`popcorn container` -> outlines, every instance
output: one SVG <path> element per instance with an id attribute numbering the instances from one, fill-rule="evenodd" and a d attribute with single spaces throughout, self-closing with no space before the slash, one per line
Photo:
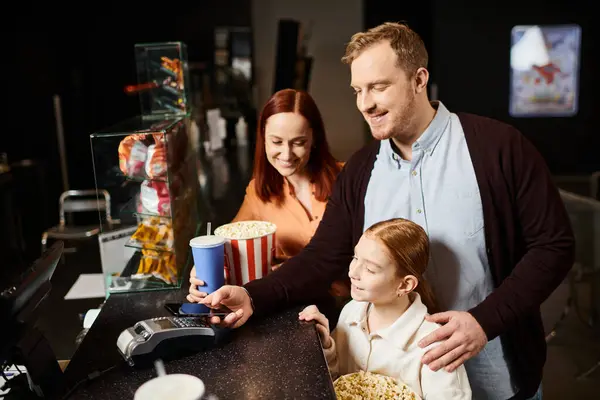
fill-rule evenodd
<path id="1" fill-rule="evenodd" d="M 220 226 L 215 230 L 214 234 L 225 239 L 225 274 L 228 284 L 241 286 L 255 279 L 259 279 L 270 273 L 276 247 L 276 225 L 265 221 L 241 221 Z"/>

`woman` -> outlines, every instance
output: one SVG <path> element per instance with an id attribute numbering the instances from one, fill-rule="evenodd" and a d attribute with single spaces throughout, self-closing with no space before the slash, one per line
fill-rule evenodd
<path id="1" fill-rule="evenodd" d="M 275 270 L 287 259 L 299 253 L 308 243 L 314 234 L 322 217 L 335 180 L 342 167 L 342 163 L 337 162 L 330 152 L 326 137 L 323 121 L 317 105 L 307 92 L 291 89 L 285 89 L 274 93 L 264 106 L 258 122 L 253 174 L 253 178 L 247 187 L 245 198 L 241 207 L 233 221 L 256 220 L 268 221 L 277 225 L 277 241 Z M 199 291 L 197 286 L 204 286 L 203 282 L 195 278 L 195 267 L 190 274 L 190 285 L 188 301 L 197 302 L 207 294 Z M 349 293 L 346 284 L 341 281 L 332 284 L 332 294 L 342 296 Z"/>

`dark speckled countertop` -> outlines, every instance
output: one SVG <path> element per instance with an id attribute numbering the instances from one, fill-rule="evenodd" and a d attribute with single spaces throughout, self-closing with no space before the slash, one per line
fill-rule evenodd
<path id="1" fill-rule="evenodd" d="M 292 309 L 260 319 L 252 318 L 246 325 L 232 331 L 229 340 L 219 347 L 165 363 L 167 373 L 184 373 L 197 376 L 204 381 L 208 394 L 215 394 L 219 400 L 238 399 L 335 399 L 333 385 L 314 325 L 299 322 L 297 317 L 299 309 Z M 72 387 L 91 373 L 117 366 L 93 380 L 79 384 L 69 399 L 132 399 L 137 388 L 146 381 L 156 376 L 153 368 L 139 369 L 126 365 L 116 348 L 117 338 L 121 331 L 143 319 L 169 315 L 162 305 L 166 302 L 183 301 L 183 291 L 163 291 L 111 295 L 94 324 L 73 357 L 65 373 L 68 386 Z"/>

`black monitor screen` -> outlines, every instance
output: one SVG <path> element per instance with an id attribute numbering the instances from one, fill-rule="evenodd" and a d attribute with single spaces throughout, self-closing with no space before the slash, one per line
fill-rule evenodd
<path id="1" fill-rule="evenodd" d="M 57 242 L 39 258 L 34 263 L 31 268 L 27 270 L 22 279 L 14 286 L 3 290 L 0 294 L 0 303 L 3 305 L 0 308 L 0 321 L 6 321 L 14 318 L 25 309 L 28 308 L 30 312 L 37 307 L 45 295 L 47 295 L 50 287 L 50 281 L 62 254 L 64 246 L 64 242 Z M 37 304 L 30 304 L 35 301 Z"/>

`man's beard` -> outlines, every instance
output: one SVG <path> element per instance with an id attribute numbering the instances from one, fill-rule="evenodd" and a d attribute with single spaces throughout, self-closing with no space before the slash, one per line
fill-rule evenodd
<path id="1" fill-rule="evenodd" d="M 389 127 L 387 131 L 383 132 L 376 132 L 370 126 L 371 133 L 374 138 L 378 140 L 383 140 L 398 137 L 405 136 L 406 134 L 410 134 L 413 127 L 416 116 L 416 96 L 412 93 L 409 95 L 410 99 L 406 102 L 402 109 L 395 113 L 395 119 L 389 121 Z"/>

